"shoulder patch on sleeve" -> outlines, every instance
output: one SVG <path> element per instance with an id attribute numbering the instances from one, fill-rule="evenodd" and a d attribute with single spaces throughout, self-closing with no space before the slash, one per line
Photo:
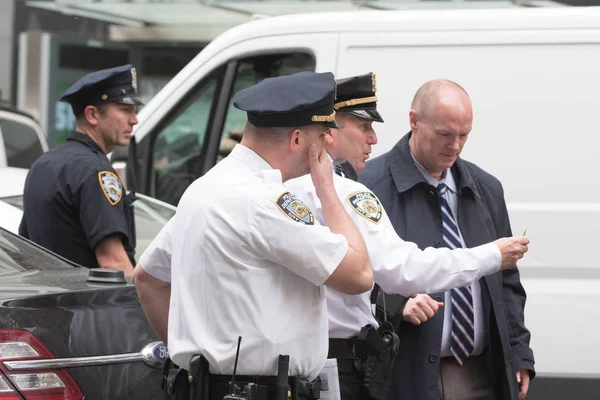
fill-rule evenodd
<path id="1" fill-rule="evenodd" d="M 378 198 L 372 192 L 356 192 L 348 197 L 348 201 L 354 210 L 360 215 L 366 219 L 376 224 L 378 224 L 382 216 L 382 207 Z"/>
<path id="2" fill-rule="evenodd" d="M 123 188 L 120 180 L 116 174 L 112 172 L 108 171 L 99 171 L 98 174 L 98 179 L 101 187 L 106 197 L 110 204 L 114 206 L 121 200 Z"/>
<path id="3" fill-rule="evenodd" d="M 285 215 L 294 221 L 308 225 L 314 225 L 314 217 L 310 209 L 302 202 L 289 192 L 285 192 L 277 199 L 276 203 L 278 207 L 282 212 Z"/>

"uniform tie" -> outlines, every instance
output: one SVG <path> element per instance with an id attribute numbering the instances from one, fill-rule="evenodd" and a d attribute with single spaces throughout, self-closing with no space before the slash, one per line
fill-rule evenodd
<path id="1" fill-rule="evenodd" d="M 451 345 L 450 350 L 461 366 L 473 351 L 474 347 L 474 315 L 472 290 L 469 285 L 468 287 L 456 288 L 451 290 L 452 316 Z M 437 186 L 440 197 L 442 220 L 442 229 L 444 245 L 451 249 L 459 248 L 463 247 L 457 223 L 453 215 L 447 200 L 444 195 L 448 189 L 446 185 L 442 183 Z"/>

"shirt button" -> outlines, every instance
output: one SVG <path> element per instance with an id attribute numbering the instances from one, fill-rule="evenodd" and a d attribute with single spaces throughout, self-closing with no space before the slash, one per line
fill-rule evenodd
<path id="1" fill-rule="evenodd" d="M 442 302 L 443 301 L 441 297 L 440 296 L 436 296 L 434 300 L 438 302 Z"/>
<path id="2" fill-rule="evenodd" d="M 434 243 L 434 247 L 437 248 L 443 247 L 442 246 L 441 242 L 437 241 Z"/>
<path id="3" fill-rule="evenodd" d="M 430 355 L 429 358 L 429 362 L 432 363 L 436 363 L 438 359 L 438 356 L 436 355 Z"/>

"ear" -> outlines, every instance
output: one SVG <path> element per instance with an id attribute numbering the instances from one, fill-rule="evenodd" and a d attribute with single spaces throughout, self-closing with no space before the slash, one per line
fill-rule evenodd
<path id="1" fill-rule="evenodd" d="M 411 131 L 415 132 L 417 130 L 417 126 L 418 116 L 415 110 L 410 110 L 409 115 L 409 119 L 411 130 Z"/>
<path id="2" fill-rule="evenodd" d="M 294 129 L 289 138 L 290 143 L 289 141 L 291 152 L 295 152 L 302 148 L 302 144 L 301 146 L 302 141 L 301 134 L 301 130 L 299 129 Z"/>
<path id="3" fill-rule="evenodd" d="M 84 110 L 84 115 L 86 120 L 90 125 L 94 126 L 98 124 L 99 114 L 99 110 L 94 106 L 88 105 Z"/>
<path id="4" fill-rule="evenodd" d="M 330 146 L 334 143 L 337 138 L 339 134 L 339 130 L 334 128 L 331 128 L 325 133 L 324 138 L 326 146 Z"/>

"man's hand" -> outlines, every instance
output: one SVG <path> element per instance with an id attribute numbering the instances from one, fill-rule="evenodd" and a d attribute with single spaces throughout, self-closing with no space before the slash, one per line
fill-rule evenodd
<path id="1" fill-rule="evenodd" d="M 522 236 L 517 237 L 503 238 L 497 240 L 494 242 L 498 247 L 501 253 L 502 257 L 501 269 L 509 269 L 515 266 L 517 261 L 523 257 L 528 250 L 529 238 Z"/>
<path id="2" fill-rule="evenodd" d="M 525 369 L 520 369 L 522 370 L 517 371 L 517 381 L 519 384 L 519 399 L 522 400 L 525 398 L 528 392 L 529 385 L 530 381 L 529 371 Z"/>
<path id="3" fill-rule="evenodd" d="M 320 198 L 327 191 L 337 197 L 333 183 L 333 174 L 331 162 L 329 160 L 325 146 L 322 146 L 320 150 L 318 145 L 312 144 L 309 149 L 310 172 L 312 180 L 316 190 L 317 196 Z"/>
<path id="4" fill-rule="evenodd" d="M 444 306 L 444 303 L 436 301 L 426 294 L 420 294 L 414 295 L 407 301 L 403 311 L 403 319 L 415 325 L 419 325 L 432 317 L 436 313 L 439 308 Z"/>

